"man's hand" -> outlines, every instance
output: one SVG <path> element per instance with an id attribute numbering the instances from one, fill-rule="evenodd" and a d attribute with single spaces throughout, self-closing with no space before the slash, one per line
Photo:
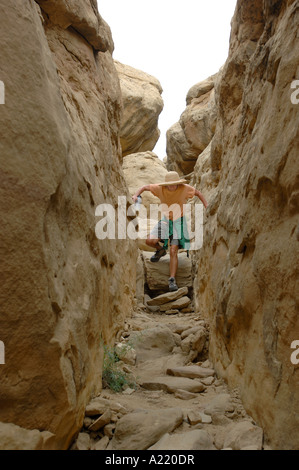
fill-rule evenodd
<path id="1" fill-rule="evenodd" d="M 150 191 L 150 185 L 147 185 L 143 186 L 136 191 L 136 192 L 132 197 L 132 198 L 134 202 L 134 204 L 137 200 L 138 196 L 139 196 L 145 191 Z"/>

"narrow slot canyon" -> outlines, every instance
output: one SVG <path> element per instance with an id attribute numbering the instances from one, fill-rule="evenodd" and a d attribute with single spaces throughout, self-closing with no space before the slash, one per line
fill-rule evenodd
<path id="1" fill-rule="evenodd" d="M 142 71 L 114 59 L 113 34 L 95 0 L 15 0 L 10 3 L 0 0 L 1 44 L 1 81 L 6 102 L 1 103 L 1 197 L 2 233 L 0 339 L 0 450 L 70 450 L 132 451 L 261 450 L 299 450 L 299 157 L 299 0 L 237 0 L 231 27 L 228 58 L 218 71 L 186 90 L 186 105 L 167 132 L 167 154 L 163 160 L 154 150 L 160 135 L 158 122 L 164 106 L 162 84 L 149 70 Z M 190 210 L 189 231 L 191 246 L 167 247 L 167 253 L 153 263 L 156 250 L 146 242 L 158 222 L 150 208 L 158 206 L 167 182 L 187 191 Z M 178 267 L 173 277 L 170 265 L 177 253 Z M 141 192 L 141 208 L 133 199 Z M 169 278 L 178 285 L 171 291 Z"/>

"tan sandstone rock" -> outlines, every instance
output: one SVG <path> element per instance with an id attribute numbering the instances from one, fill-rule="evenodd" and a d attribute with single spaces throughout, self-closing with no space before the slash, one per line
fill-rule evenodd
<path id="1" fill-rule="evenodd" d="M 132 333 L 130 337 L 130 341 L 133 346 L 136 353 L 136 363 L 147 361 L 149 359 L 153 359 L 162 355 L 171 353 L 176 344 L 174 336 L 172 332 L 168 327 L 163 325 L 159 325 L 159 326 L 151 328 L 146 329 L 140 333 Z"/>
<path id="2" fill-rule="evenodd" d="M 88 433 L 80 432 L 75 442 L 71 448 L 71 450 L 82 451 L 86 451 L 91 449 L 92 444 L 90 436 Z"/>
<path id="3" fill-rule="evenodd" d="M 107 409 L 108 408 L 110 408 L 110 401 L 106 399 L 99 397 L 97 397 L 92 400 L 86 407 L 85 412 L 85 416 L 89 417 L 103 414 Z"/>
<path id="4" fill-rule="evenodd" d="M 197 333 L 199 330 L 203 330 L 202 326 L 193 326 L 193 327 L 185 329 L 181 334 L 181 338 L 184 339 L 190 335 L 193 334 Z"/>
<path id="5" fill-rule="evenodd" d="M 109 443 L 109 438 L 108 436 L 104 436 L 104 437 L 100 439 L 100 440 L 96 442 L 93 448 L 93 450 L 99 451 L 102 450 L 106 450 L 107 447 Z"/>
<path id="6" fill-rule="evenodd" d="M 176 309 L 170 309 L 172 310 L 168 310 L 162 313 L 165 313 L 165 315 L 175 315 L 179 313 L 180 313 L 180 311 Z"/>
<path id="7" fill-rule="evenodd" d="M 182 174 L 187 175 L 193 171 L 197 159 L 199 155 L 210 143 L 214 134 L 216 125 L 216 107 L 214 87 L 217 77 L 217 73 L 204 81 L 193 86 L 189 91 L 186 98 L 187 106 L 185 110 L 181 115 L 179 122 L 174 124 L 167 132 L 167 166 L 168 170 L 175 170 Z"/>
<path id="8" fill-rule="evenodd" d="M 153 377 L 149 380 L 143 381 L 140 382 L 140 385 L 144 388 L 148 390 L 163 390 L 169 393 L 174 393 L 178 390 L 185 390 L 192 393 L 198 393 L 203 392 L 206 388 L 200 381 L 191 379 L 190 378 L 182 377 L 160 376 L 162 377 Z"/>
<path id="9" fill-rule="evenodd" d="M 118 194 L 129 197 L 120 162 L 119 134 L 121 103 L 119 81 L 111 55 L 112 46 L 108 29 L 97 14 L 94 1 L 21 1 L 7 2 L 0 0 L 2 79 L 7 86 L 6 105 L 1 107 L 1 185 L 2 244 L 5 254 L 1 262 L 2 312 L 0 323 L 1 339 L 6 345 L 7 362 L 1 372 L 6 376 L 0 387 L 1 401 L 0 419 L 28 429 L 44 429 L 54 434 L 53 448 L 66 449 L 82 426 L 85 408 L 91 396 L 100 392 L 102 362 L 101 339 L 106 343 L 111 342 L 127 316 L 131 315 L 134 296 L 137 246 L 129 240 L 99 240 L 94 232 L 98 220 L 95 216 L 96 206 L 105 202 L 116 206 Z"/>
<path id="10" fill-rule="evenodd" d="M 12 451 L 19 450 L 49 450 L 52 446 L 55 439 L 54 435 L 47 431 L 41 432 L 37 430 L 33 430 L 25 429 L 11 423 L 4 423 L 0 422 L 0 450 L 8 450 Z"/>
<path id="11" fill-rule="evenodd" d="M 279 449 L 296 449 L 299 441 L 298 396 L 299 379 L 298 372 L 290 360 L 290 344 L 297 338 L 299 330 L 298 303 L 298 255 L 298 240 L 296 236 L 298 221 L 298 176 L 299 170 L 298 149 L 298 134 L 299 122 L 298 105 L 291 101 L 295 90 L 291 86 L 298 74 L 299 53 L 298 38 L 298 2 L 246 2 L 238 0 L 232 25 L 229 56 L 215 85 L 215 95 L 217 106 L 217 126 L 208 154 L 199 156 L 194 172 L 193 183 L 208 197 L 209 207 L 204 232 L 204 246 L 193 258 L 197 271 L 194 284 L 196 308 L 206 313 L 210 321 L 210 355 L 216 370 L 232 387 L 238 387 L 247 410 L 264 430 L 272 446 Z"/>
<path id="12" fill-rule="evenodd" d="M 174 392 L 174 396 L 182 400 L 190 400 L 198 397 L 199 396 L 195 393 L 190 392 L 186 390 L 178 389 Z"/>
<path id="13" fill-rule="evenodd" d="M 211 450 L 215 450 L 211 436 L 204 430 L 193 430 L 183 433 L 172 434 L 167 433 L 155 444 L 148 450 Z"/>
<path id="14" fill-rule="evenodd" d="M 196 378 L 205 378 L 213 376 L 215 372 L 213 369 L 209 369 L 205 368 L 195 365 L 190 365 L 192 366 L 188 366 L 172 368 L 167 369 L 167 374 L 170 375 L 181 377 Z"/>
<path id="15" fill-rule="evenodd" d="M 119 420 L 116 426 L 115 433 L 111 443 L 112 450 L 143 450 L 147 449 L 159 440 L 161 436 L 168 432 L 171 432 L 181 424 L 183 420 L 183 415 L 182 410 L 175 408 L 168 408 L 170 409 L 150 410 L 142 410 L 131 413 L 128 414 Z"/>
<path id="16" fill-rule="evenodd" d="M 220 413 L 233 412 L 235 408 L 230 395 L 226 393 L 222 393 L 218 395 L 210 402 L 210 403 L 205 406 L 204 413 L 207 415 L 212 415 L 215 413 Z"/>
<path id="17" fill-rule="evenodd" d="M 111 417 L 111 411 L 112 410 L 108 409 L 106 411 L 89 426 L 89 430 L 92 431 L 98 431 L 98 430 L 103 428 L 106 424 L 110 423 Z"/>
<path id="18" fill-rule="evenodd" d="M 148 306 L 153 306 L 162 305 L 176 300 L 188 294 L 188 289 L 187 287 L 183 287 L 173 292 L 168 292 L 159 296 L 157 296 L 152 299 L 147 301 Z"/>
<path id="19" fill-rule="evenodd" d="M 176 171 L 183 176 L 192 172 L 195 164 L 198 157 L 198 150 L 191 147 L 187 139 L 179 121 L 170 127 L 167 131 L 166 135 L 167 139 L 167 162 L 166 164 L 168 171 Z"/>
<path id="20" fill-rule="evenodd" d="M 195 410 L 189 410 L 187 414 L 187 418 L 191 426 L 195 425 L 202 422 L 202 417 L 199 411 Z"/>
<path id="21" fill-rule="evenodd" d="M 167 304 L 160 305 L 160 311 L 162 312 L 171 309 L 181 309 L 188 306 L 190 304 L 191 300 L 189 297 L 185 296 L 171 302 L 165 303 Z"/>
<path id="22" fill-rule="evenodd" d="M 184 353 L 189 354 L 190 354 L 189 359 L 191 361 L 193 361 L 203 350 L 206 342 L 207 336 L 206 330 L 204 328 L 200 327 L 194 333 L 190 334 L 183 339 L 181 343 L 181 348 Z"/>
<path id="23" fill-rule="evenodd" d="M 154 293 L 164 293 L 169 291 L 168 281 L 169 277 L 169 254 L 160 259 L 158 263 L 153 263 L 149 260 L 153 253 L 143 252 L 145 271 L 145 280 L 150 290 Z M 176 281 L 179 288 L 192 286 L 191 259 L 187 257 L 186 252 L 178 252 L 178 258 L 179 262 L 176 277 Z"/>
<path id="24" fill-rule="evenodd" d="M 97 8 L 97 4 L 95 0 L 87 0 L 79 2 L 76 0 L 60 1 L 62 0 L 37 0 L 37 2 L 48 15 L 52 22 L 64 29 L 72 27 L 82 35 L 94 48 L 96 50 L 104 52 L 108 50 L 112 53 L 114 46 L 111 34 L 110 28 L 100 15 Z"/>
<path id="25" fill-rule="evenodd" d="M 200 82 L 199 82 L 191 87 L 188 92 L 186 98 L 186 104 L 189 105 L 191 104 L 193 100 L 198 99 L 202 96 L 205 95 L 211 91 L 214 87 L 217 74 L 212 76 L 211 76 L 205 80 Z"/>
<path id="26" fill-rule="evenodd" d="M 230 447 L 234 450 L 238 450 L 245 449 L 249 446 L 253 446 L 257 450 L 261 450 L 263 443 L 263 430 L 259 427 L 254 425 L 248 421 L 243 421 L 243 422 L 231 424 L 227 430 L 226 436 L 224 442 L 224 447 Z"/>
<path id="27" fill-rule="evenodd" d="M 123 113 L 120 133 L 123 156 L 139 152 L 152 151 L 160 135 L 158 127 L 158 118 L 163 108 L 163 101 L 161 96 L 162 90 L 160 82 L 154 77 L 144 72 L 127 65 L 122 64 L 115 60 L 115 66 L 119 76 L 123 102 Z"/>
<path id="28" fill-rule="evenodd" d="M 136 351 L 129 344 L 124 342 L 125 343 L 117 343 L 115 347 L 115 351 L 121 361 L 122 360 L 125 364 L 134 365 L 135 365 L 136 359 Z"/>

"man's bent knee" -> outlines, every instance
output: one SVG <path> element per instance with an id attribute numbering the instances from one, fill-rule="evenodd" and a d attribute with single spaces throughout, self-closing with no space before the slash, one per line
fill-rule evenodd
<path id="1" fill-rule="evenodd" d="M 170 248 L 170 255 L 173 256 L 177 255 L 178 251 L 178 245 L 171 245 Z"/>
<path id="2" fill-rule="evenodd" d="M 149 237 L 146 240 L 146 244 L 151 247 L 155 247 L 157 244 L 159 240 L 158 239 L 154 239 Z"/>

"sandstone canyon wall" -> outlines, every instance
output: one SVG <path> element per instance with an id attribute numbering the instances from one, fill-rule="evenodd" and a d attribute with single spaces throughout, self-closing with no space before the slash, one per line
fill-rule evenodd
<path id="1" fill-rule="evenodd" d="M 95 208 L 104 202 L 117 206 L 117 195 L 125 195 L 131 203 L 122 170 L 119 131 L 121 123 L 122 101 L 118 75 L 112 58 L 113 44 L 110 29 L 98 13 L 95 1 L 19 0 L 12 2 L 0 0 L 1 40 L 1 79 L 6 85 L 5 105 L 1 106 L 1 196 L 2 228 L 0 340 L 5 344 L 6 364 L 1 367 L 0 406 L 0 420 L 5 423 L 13 423 L 27 429 L 46 431 L 47 447 L 65 449 L 82 424 L 86 403 L 101 390 L 102 342 L 111 342 L 126 316 L 131 314 L 134 298 L 137 245 L 132 241 L 98 240 L 95 234 Z M 40 436 L 36 436 L 37 448 L 46 446 Z"/>
<path id="2" fill-rule="evenodd" d="M 211 331 L 210 340 L 210 355 L 218 373 L 226 379 L 231 387 L 238 387 L 247 410 L 264 430 L 272 446 L 278 449 L 297 449 L 299 440 L 299 368 L 291 362 L 291 343 L 299 338 L 298 258 L 299 166 L 298 156 L 299 144 L 299 105 L 292 102 L 292 82 L 299 78 L 299 42 L 298 38 L 299 4 L 297 0 L 264 1 L 260 0 L 238 0 L 232 24 L 229 55 L 215 86 L 216 116 L 215 134 L 211 142 L 199 156 L 195 165 L 192 183 L 203 192 L 209 202 L 204 231 L 204 247 L 192 257 L 195 274 L 194 289 L 197 308 L 209 318 Z"/>

